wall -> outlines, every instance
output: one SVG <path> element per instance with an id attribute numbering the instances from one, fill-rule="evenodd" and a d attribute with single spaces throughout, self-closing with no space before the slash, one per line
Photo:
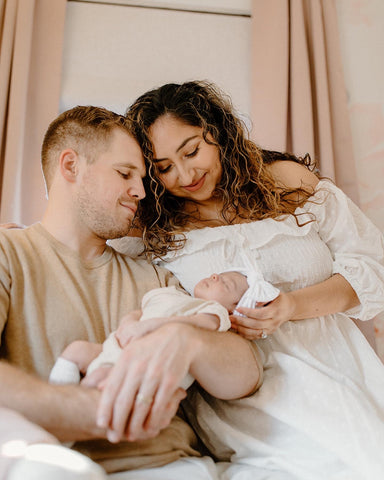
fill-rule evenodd
<path id="1" fill-rule="evenodd" d="M 206 9 L 217 12 L 223 3 L 222 14 L 207 13 L 166 9 L 158 9 L 91 3 L 68 2 L 67 13 L 61 103 L 61 111 L 78 104 L 91 104 L 102 105 L 123 113 L 131 102 L 147 90 L 168 82 L 180 82 L 193 79 L 207 79 L 219 84 L 223 89 L 231 93 L 235 105 L 243 114 L 248 114 L 250 101 L 250 71 L 249 67 L 250 49 L 250 1 L 246 0 L 236 2 L 237 11 L 241 8 L 240 13 L 229 14 L 228 0 L 211 0 L 195 3 L 194 7 L 202 8 L 204 2 Z M 188 1 L 176 2 L 154 2 L 154 6 L 160 4 L 188 5 Z"/>

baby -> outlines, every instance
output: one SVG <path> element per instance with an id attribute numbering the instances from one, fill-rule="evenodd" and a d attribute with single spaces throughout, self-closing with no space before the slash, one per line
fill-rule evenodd
<path id="1" fill-rule="evenodd" d="M 193 297 L 173 286 L 155 289 L 148 292 L 144 296 L 141 303 L 142 314 L 138 322 L 130 322 L 124 325 L 124 335 L 126 342 L 142 336 L 169 322 L 183 322 L 211 330 L 226 331 L 232 326 L 228 315 L 236 312 L 236 307 L 241 306 L 252 308 L 259 302 L 264 304 L 271 301 L 279 295 L 280 291 L 254 273 L 240 269 L 212 275 L 199 281 L 195 287 Z M 89 375 L 94 372 L 98 371 L 98 382 L 107 374 L 107 370 L 116 362 L 120 355 L 121 348 L 113 332 L 102 345 L 84 341 L 75 341 L 66 348 L 56 362 L 51 372 L 49 379 L 51 383 L 79 383 L 82 375 Z M 194 381 L 193 377 L 189 375 L 183 381 L 181 387 L 187 389 Z"/>

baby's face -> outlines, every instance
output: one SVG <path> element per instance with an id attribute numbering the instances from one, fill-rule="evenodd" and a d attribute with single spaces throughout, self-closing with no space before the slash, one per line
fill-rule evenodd
<path id="1" fill-rule="evenodd" d="M 209 277 L 201 280 L 195 287 L 194 292 L 194 296 L 200 298 L 208 300 L 214 300 L 220 303 L 231 313 L 233 312 L 242 296 L 248 288 L 247 278 L 242 274 L 238 272 L 226 272 L 219 274 L 213 274 Z"/>

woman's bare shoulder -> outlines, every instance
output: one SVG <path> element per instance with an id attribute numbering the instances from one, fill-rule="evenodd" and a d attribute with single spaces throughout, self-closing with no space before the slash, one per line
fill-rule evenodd
<path id="1" fill-rule="evenodd" d="M 304 165 L 291 161 L 277 161 L 266 166 L 267 170 L 272 174 L 278 186 L 287 189 L 303 188 L 311 192 L 316 186 L 319 180 L 319 178 Z"/>

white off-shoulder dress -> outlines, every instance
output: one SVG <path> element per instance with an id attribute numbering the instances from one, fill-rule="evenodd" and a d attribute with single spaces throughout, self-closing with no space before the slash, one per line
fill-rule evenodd
<path id="1" fill-rule="evenodd" d="M 300 228 L 292 215 L 279 222 L 272 219 L 187 232 L 185 248 L 169 253 L 160 264 L 173 272 L 189 292 L 201 278 L 238 265 L 243 261 L 242 251 L 251 256 L 268 282 L 285 292 L 316 284 L 339 272 L 348 280 L 358 295 L 361 305 L 352 311 L 285 323 L 267 339 L 256 341 L 264 357 L 264 382 L 260 390 L 250 397 L 233 401 L 217 400 L 198 388 L 189 397 L 189 418 L 208 448 L 218 460 L 231 461 L 231 465 L 221 477 L 239 480 L 331 480 L 384 480 L 384 366 L 350 317 L 368 320 L 384 310 L 384 243 L 382 234 L 342 192 L 329 181 L 319 181 L 315 195 L 298 212 L 301 225 L 312 220 Z"/>

